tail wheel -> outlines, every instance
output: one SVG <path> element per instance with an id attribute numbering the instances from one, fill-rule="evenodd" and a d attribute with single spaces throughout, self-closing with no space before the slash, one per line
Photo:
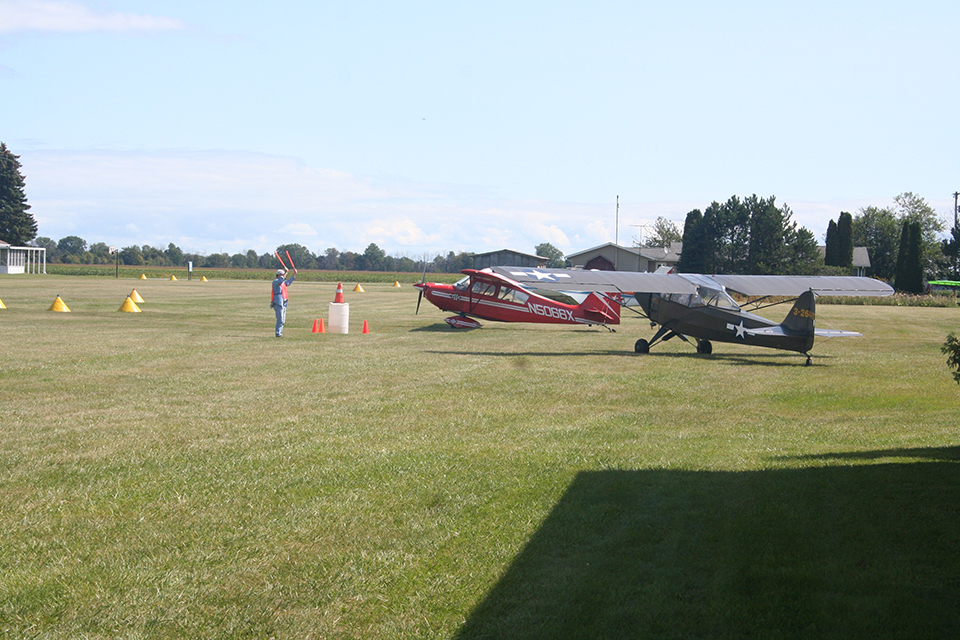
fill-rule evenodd
<path id="1" fill-rule="evenodd" d="M 645 339 L 638 339 L 635 344 L 635 353 L 642 354 L 649 353 L 650 346 L 648 341 Z"/>
<path id="2" fill-rule="evenodd" d="M 712 354 L 712 344 L 707 340 L 698 340 L 697 345 L 697 353 L 704 354 Z"/>

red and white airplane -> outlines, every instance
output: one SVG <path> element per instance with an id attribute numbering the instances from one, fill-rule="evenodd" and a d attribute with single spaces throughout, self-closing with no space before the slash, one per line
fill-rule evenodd
<path id="1" fill-rule="evenodd" d="M 540 295 L 534 292 L 508 277 L 488 270 L 463 269 L 465 277 L 453 285 L 423 282 L 414 286 L 420 290 L 417 306 L 417 312 L 423 297 L 442 310 L 458 314 L 444 319 L 453 328 L 477 328 L 482 326 L 475 318 L 494 321 L 594 325 L 600 325 L 612 330 L 609 325 L 620 324 L 620 305 L 614 297 L 604 293 L 590 292 L 581 304 L 569 304 Z"/>

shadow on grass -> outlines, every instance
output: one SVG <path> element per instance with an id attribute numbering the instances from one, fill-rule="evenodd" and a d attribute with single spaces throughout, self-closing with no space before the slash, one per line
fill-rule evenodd
<path id="1" fill-rule="evenodd" d="M 574 356 L 578 357 L 599 356 L 605 357 L 616 356 L 632 356 L 633 354 L 628 352 L 616 350 L 567 351 L 548 352 L 538 351 L 524 351 L 520 350 L 510 351 L 463 351 L 441 350 L 430 350 L 425 352 L 437 355 L 474 355 L 492 357 L 505 357 L 509 358 L 524 357 L 569 357 Z"/>
<path id="2" fill-rule="evenodd" d="M 960 479 L 957 449 L 903 450 L 898 454 L 932 461 L 743 472 L 698 472 L 665 470 L 584 472 L 577 476 L 560 501 L 455 636 L 460 640 L 479 638 L 875 638 L 958 637 L 960 629 Z M 884 450 L 877 457 L 898 455 Z"/>

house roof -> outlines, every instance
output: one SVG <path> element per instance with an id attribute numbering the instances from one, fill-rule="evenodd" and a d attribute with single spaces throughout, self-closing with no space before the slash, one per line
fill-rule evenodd
<path id="1" fill-rule="evenodd" d="M 860 246 L 862 247 L 854 247 L 853 250 L 852 267 L 860 267 L 869 268 L 871 264 L 867 247 Z M 822 258 L 824 257 L 826 252 L 826 248 L 823 244 L 818 247 Z"/>
<path id="2" fill-rule="evenodd" d="M 550 260 L 548 258 L 534 254 L 530 254 L 510 249 L 503 249 L 501 250 L 491 251 L 474 254 L 474 257 L 498 255 L 504 253 L 509 253 L 545 261 Z"/>
<path id="3" fill-rule="evenodd" d="M 616 249 L 651 260 L 660 261 L 677 261 L 682 250 L 682 243 L 672 243 L 670 247 L 666 248 L 658 247 L 625 247 L 608 242 L 582 251 L 565 255 L 566 259 L 572 260 L 583 255 L 597 251 L 608 247 Z"/>

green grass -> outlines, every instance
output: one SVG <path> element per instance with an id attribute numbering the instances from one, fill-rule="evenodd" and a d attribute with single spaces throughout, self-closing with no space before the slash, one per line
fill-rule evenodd
<path id="1" fill-rule="evenodd" d="M 367 294 L 348 292 L 351 334 L 311 334 L 313 319 L 326 316 L 334 285 L 307 281 L 294 283 L 285 338 L 276 340 L 267 282 L 138 280 L 47 275 L 0 277 L 4 363 L 0 373 L 0 637 L 77 638 L 862 638 L 955 637 L 960 630 L 960 392 L 939 350 L 948 332 L 960 330 L 960 312 L 954 307 L 819 306 L 818 326 L 862 331 L 864 338 L 818 341 L 810 368 L 799 355 L 716 343 L 713 356 L 696 356 L 690 346 L 673 340 L 640 357 L 631 353 L 635 339 L 652 334 L 646 322 L 627 318 L 618 331 L 488 323 L 481 331 L 455 332 L 442 323 L 443 314 L 425 303 L 416 317 L 414 288 L 364 283 Z M 134 286 L 144 298 L 141 315 L 116 311 Z M 73 313 L 47 312 L 58 293 Z"/>

